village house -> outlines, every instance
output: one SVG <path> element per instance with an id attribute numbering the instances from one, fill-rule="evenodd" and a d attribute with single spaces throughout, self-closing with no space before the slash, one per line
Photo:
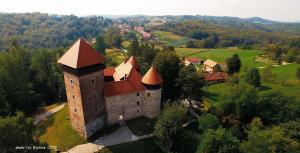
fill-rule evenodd
<path id="1" fill-rule="evenodd" d="M 185 66 L 187 66 L 191 64 L 196 65 L 202 64 L 203 61 L 200 59 L 196 57 L 188 57 L 186 58 L 185 58 L 184 62 Z"/>
<path id="2" fill-rule="evenodd" d="M 150 32 L 146 32 L 144 29 L 144 27 L 142 27 L 136 26 L 138 27 L 134 27 L 134 30 L 140 34 L 143 40 L 150 40 L 152 36 Z"/>
<path id="3" fill-rule="evenodd" d="M 85 41 L 82 39 L 78 39 L 70 48 L 58 61 L 63 70 L 65 84 L 68 104 L 71 124 L 72 126 L 82 137 L 87 138 L 91 136 L 101 128 L 122 122 L 142 116 L 153 118 L 157 116 L 160 111 L 162 78 L 155 68 L 151 67 L 143 77 L 140 73 L 140 68 L 138 63 L 133 56 L 127 61 L 125 61 L 117 67 L 110 67 L 106 68 L 105 63 L 106 58 L 104 56 L 97 52 Z"/>
<path id="4" fill-rule="evenodd" d="M 204 70 L 210 73 L 215 72 L 219 72 L 221 69 L 220 65 L 216 62 L 209 59 L 207 59 L 203 64 L 203 66 Z"/>
<path id="5" fill-rule="evenodd" d="M 205 74 L 205 75 L 204 79 L 207 85 L 215 84 L 220 83 L 221 83 L 225 82 L 227 78 L 227 74 L 224 72 L 211 72 L 213 73 L 209 73 Z"/>

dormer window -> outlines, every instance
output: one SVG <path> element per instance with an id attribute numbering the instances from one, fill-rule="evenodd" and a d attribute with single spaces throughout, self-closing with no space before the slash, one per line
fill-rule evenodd
<path id="1" fill-rule="evenodd" d="M 136 96 L 139 96 L 139 93 L 136 93 Z"/>

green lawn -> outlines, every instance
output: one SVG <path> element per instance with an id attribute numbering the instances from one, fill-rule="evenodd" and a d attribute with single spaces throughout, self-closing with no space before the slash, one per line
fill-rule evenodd
<path id="1" fill-rule="evenodd" d="M 71 127 L 70 123 L 68 110 L 66 105 L 63 109 L 53 115 L 52 115 L 46 120 L 37 125 L 37 127 L 38 139 L 42 142 L 52 146 L 56 146 L 60 150 L 64 151 L 75 146 L 79 144 L 86 143 L 87 141 L 81 138 L 75 130 Z"/>
<path id="2" fill-rule="evenodd" d="M 213 60 L 222 64 L 225 64 L 226 59 L 230 57 L 234 54 L 237 53 L 240 57 L 242 60 L 242 66 L 253 67 L 258 67 L 265 66 L 266 64 L 262 62 L 255 61 L 256 57 L 262 53 L 261 51 L 257 50 L 249 50 L 229 49 L 209 49 L 211 50 L 203 49 L 198 49 L 180 48 L 176 48 L 176 53 L 180 56 L 186 56 L 197 57 L 204 60 L 209 59 Z"/>
<path id="3" fill-rule="evenodd" d="M 135 141 L 133 142 L 116 145 L 112 146 L 106 147 L 99 151 L 98 153 L 165 153 L 155 144 L 154 140 L 155 141 L 154 139 L 145 139 L 143 140 Z"/>
<path id="4" fill-rule="evenodd" d="M 300 85 L 297 80 L 296 75 L 296 71 L 299 67 L 300 69 L 300 64 L 290 64 L 286 65 L 283 65 L 275 67 L 272 68 L 273 75 L 274 74 L 278 77 L 280 78 L 278 79 L 283 79 L 292 84 L 296 84 Z M 299 92 L 300 94 L 300 91 Z"/>
<path id="5" fill-rule="evenodd" d="M 139 136 L 147 134 L 149 134 L 153 133 L 155 122 L 155 120 L 153 119 L 149 119 L 145 117 L 139 117 L 139 118 L 128 121 L 127 124 L 129 128 L 134 134 Z"/>
<path id="6" fill-rule="evenodd" d="M 179 47 L 184 45 L 190 40 L 192 39 L 190 38 L 184 37 L 174 34 L 170 32 L 162 31 L 161 31 L 156 30 L 152 32 L 155 36 L 159 38 L 160 41 L 168 45 L 173 45 L 171 46 Z"/>
<path id="7" fill-rule="evenodd" d="M 125 53 L 119 49 L 115 48 L 111 48 L 113 49 L 106 49 L 106 56 L 111 57 L 114 62 L 118 65 L 122 63 L 123 62 L 125 57 L 126 57 L 126 53 Z"/>

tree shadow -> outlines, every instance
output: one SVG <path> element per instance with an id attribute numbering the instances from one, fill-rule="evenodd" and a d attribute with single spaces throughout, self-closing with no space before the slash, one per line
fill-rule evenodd
<path id="1" fill-rule="evenodd" d="M 273 89 L 267 86 L 262 86 L 258 89 L 261 91 L 267 91 Z"/>

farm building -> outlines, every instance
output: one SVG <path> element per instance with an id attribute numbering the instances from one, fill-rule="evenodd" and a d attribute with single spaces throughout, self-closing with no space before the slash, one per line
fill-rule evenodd
<path id="1" fill-rule="evenodd" d="M 196 65 L 202 64 L 203 61 L 200 59 L 196 57 L 187 57 L 186 59 L 185 57 L 184 64 L 187 66 L 191 64 Z"/>
<path id="2" fill-rule="evenodd" d="M 214 72 L 206 74 L 204 80 L 205 80 L 207 84 L 213 84 L 225 82 L 227 78 L 227 74 L 224 72 Z"/>
<path id="3" fill-rule="evenodd" d="M 210 73 L 215 72 L 219 72 L 221 69 L 220 65 L 216 62 L 209 59 L 207 59 L 203 64 L 203 66 L 204 70 Z"/>

